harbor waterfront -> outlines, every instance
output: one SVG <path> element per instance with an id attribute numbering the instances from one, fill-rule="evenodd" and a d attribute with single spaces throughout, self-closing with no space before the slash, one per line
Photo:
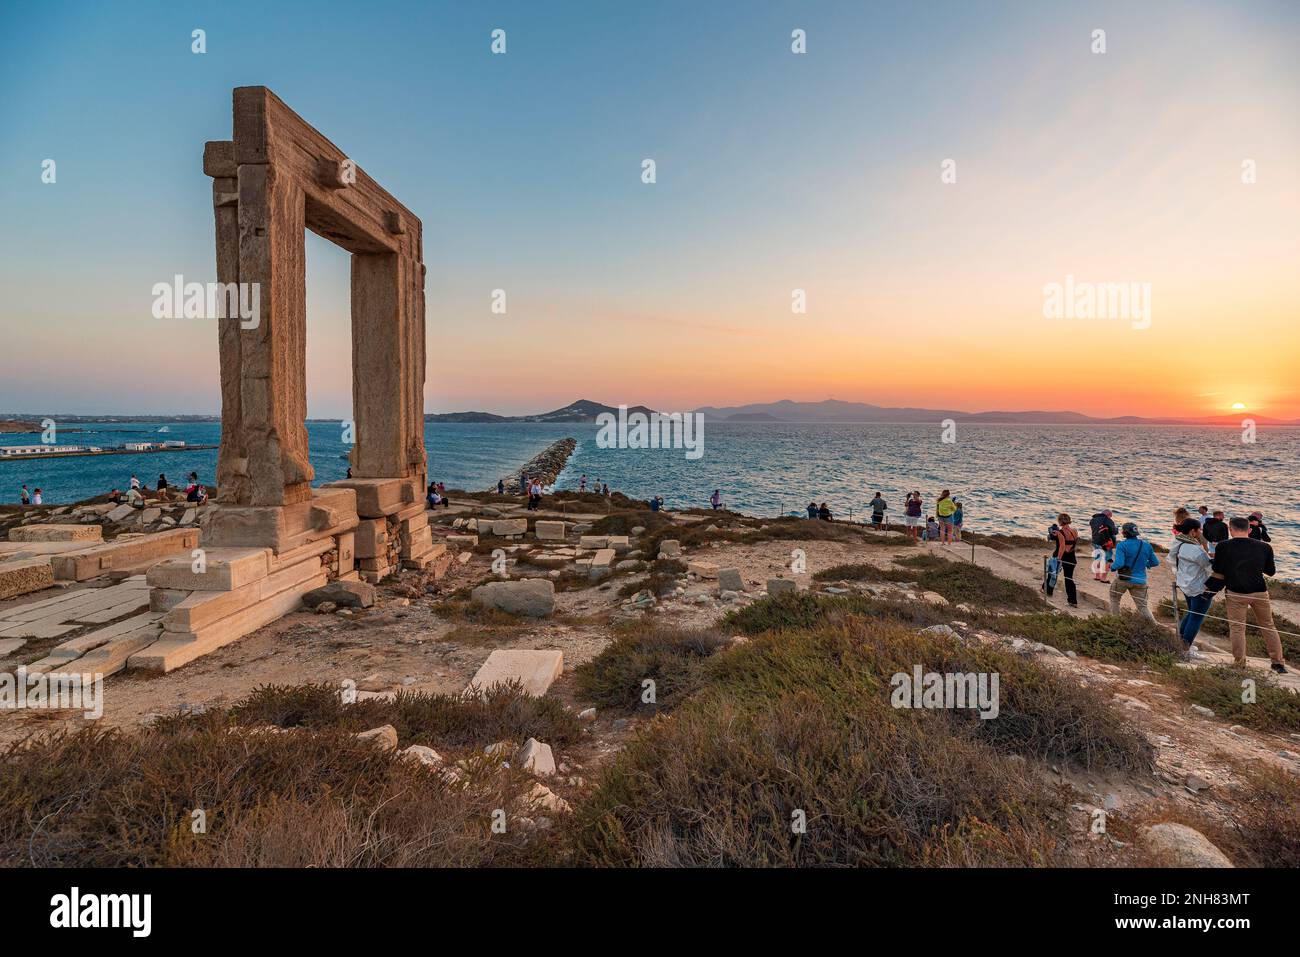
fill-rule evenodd
<path id="1" fill-rule="evenodd" d="M 517 480 L 519 467 L 556 440 L 572 435 L 578 445 L 555 484 L 556 489 L 577 489 L 582 474 L 637 499 L 662 494 L 667 508 L 706 507 L 712 490 L 718 488 L 725 508 L 756 516 L 803 514 L 808 501 L 828 502 L 836 518 L 860 520 L 875 491 L 883 491 L 894 519 L 900 517 L 906 492 L 919 489 L 929 502 L 946 486 L 964 503 L 966 529 L 989 533 L 1003 532 L 1042 537 L 1060 509 L 1085 517 L 1104 506 L 1137 523 L 1159 543 L 1167 539 L 1175 506 L 1223 507 L 1230 515 L 1261 510 L 1272 534 L 1281 579 L 1300 579 L 1300 495 L 1294 479 L 1300 459 L 1300 428 L 1260 429 L 1253 444 L 1243 443 L 1238 429 L 1203 426 L 962 425 L 954 442 L 943 442 L 940 425 L 741 423 L 709 422 L 705 426 L 702 458 L 689 460 L 681 449 L 601 448 L 595 423 L 426 423 L 429 480 L 468 490 L 489 488 L 500 478 Z M 127 486 L 132 473 L 152 486 L 161 472 L 176 482 L 193 470 L 210 486 L 215 469 L 216 449 L 189 448 L 177 452 L 0 462 L 0 503 L 17 503 L 21 484 L 42 488 L 46 504 L 68 503 Z M 347 447 L 338 421 L 307 422 L 316 485 L 345 477 Z M 168 422 L 167 439 L 214 446 L 221 434 L 218 422 Z M 140 428 L 129 422 L 86 426 L 80 442 L 114 444 L 118 432 Z M 27 437 L 14 437 L 13 444 L 31 444 Z"/>

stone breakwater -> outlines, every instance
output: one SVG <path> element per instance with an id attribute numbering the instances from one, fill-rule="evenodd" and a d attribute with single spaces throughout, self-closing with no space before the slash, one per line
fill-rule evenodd
<path id="1" fill-rule="evenodd" d="M 546 487 L 552 486 L 576 447 L 576 440 L 570 436 L 552 444 L 524 465 L 509 475 L 503 476 L 506 493 L 511 494 L 523 494 L 519 485 L 521 472 L 531 478 L 540 478 L 542 485 Z M 495 486 L 487 491 L 495 492 Z"/>

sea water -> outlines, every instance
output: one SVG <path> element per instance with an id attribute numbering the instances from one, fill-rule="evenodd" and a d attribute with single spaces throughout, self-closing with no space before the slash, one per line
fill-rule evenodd
<path id="1" fill-rule="evenodd" d="M 668 508 L 705 507 L 714 488 L 727 508 L 758 516 L 803 515 L 809 501 L 827 502 L 836 518 L 863 520 L 875 491 L 884 492 L 893 519 L 900 519 L 907 491 L 921 490 L 930 514 L 938 493 L 947 487 L 962 503 L 967 530 L 1015 533 L 1044 538 L 1058 511 L 1067 511 L 1082 528 L 1093 512 L 1110 507 L 1119 521 L 1134 521 L 1156 542 L 1167 543 L 1176 506 L 1223 508 L 1231 515 L 1261 510 L 1273 538 L 1281 578 L 1300 578 L 1300 428 L 1259 429 L 1254 443 L 1243 443 L 1238 429 L 1215 427 L 990 425 L 960 425 L 949 443 L 939 425 L 740 423 L 706 423 L 702 457 L 690 460 L 681 449 L 600 448 L 595 425 L 567 423 L 427 424 L 426 433 L 430 480 L 469 490 L 489 489 L 558 438 L 573 436 L 579 443 L 556 487 L 575 489 L 582 474 L 637 499 L 662 494 Z M 68 502 L 127 487 L 132 473 L 153 488 L 160 472 L 179 485 L 192 469 L 211 486 L 216 464 L 216 450 L 0 461 L 0 502 L 17 502 L 21 483 L 42 488 L 46 504 Z M 218 423 L 164 423 L 110 423 L 81 426 L 86 432 L 60 431 L 59 444 L 113 445 L 128 441 L 182 440 L 194 444 L 219 442 Z M 317 484 L 345 477 L 347 448 L 340 422 L 310 422 L 306 425 Z M 34 444 L 39 436 L 11 435 L 4 444 Z"/>

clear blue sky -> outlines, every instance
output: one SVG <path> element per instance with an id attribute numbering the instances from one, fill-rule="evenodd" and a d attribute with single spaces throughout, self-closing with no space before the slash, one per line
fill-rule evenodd
<path id="1" fill-rule="evenodd" d="M 1037 307 L 1042 281 L 1095 267 L 1098 279 L 1164 277 L 1167 263 L 1141 259 L 1151 250 L 1190 254 L 1230 226 L 1267 244 L 1249 250 L 1261 314 L 1288 313 L 1297 285 L 1277 277 L 1295 265 L 1299 2 L 1137 4 L 773 2 L 229 3 L 7 3 L 0 43 L 0 274 L 5 352 L 0 411 L 217 412 L 216 332 L 207 322 L 152 320 L 150 287 L 178 273 L 200 282 L 215 279 L 209 181 L 200 170 L 203 141 L 230 138 L 232 87 L 266 84 L 424 220 L 429 329 L 429 410 L 534 411 L 581 397 L 670 407 L 783 398 L 844 398 L 964 407 L 1003 403 L 997 390 L 910 392 L 907 380 L 855 383 L 846 371 L 788 367 L 773 340 L 816 342 L 821 352 L 866 366 L 905 329 L 962 323 L 955 302 Z M 313 237 L 308 250 L 311 414 L 348 415 L 347 256 Z M 1238 158 L 1258 154 L 1264 162 L 1258 209 L 1224 212 Z M 957 156 L 963 184 L 986 181 L 954 208 L 936 209 L 937 163 Z M 1058 241 L 1063 247 L 1006 296 L 998 284 Z M 799 285 L 822 307 L 790 329 L 789 290 Z M 1189 199 L 1185 187 L 1223 168 L 1230 185 Z M 1105 230 L 1142 242 L 1113 260 L 1101 248 Z M 511 310 L 504 320 L 488 314 L 490 290 L 506 288 Z M 1087 37 L 1099 25 L 1109 32 L 1106 59 L 1090 56 Z M 648 189 L 638 180 L 643 157 L 656 159 L 660 182 Z M 642 350 L 662 347 L 672 368 L 648 369 Z M 807 30 L 808 55 L 790 54 L 790 29 Z M 507 30 L 508 54 L 491 56 L 489 32 Z M 58 184 L 40 183 L 42 159 L 57 160 Z M 207 53 L 190 53 L 193 29 L 206 30 Z M 1154 173 L 1181 185 L 1163 194 Z M 1300 401 L 1278 385 L 1275 402 Z M 1038 331 L 1023 334 L 1028 358 Z"/>

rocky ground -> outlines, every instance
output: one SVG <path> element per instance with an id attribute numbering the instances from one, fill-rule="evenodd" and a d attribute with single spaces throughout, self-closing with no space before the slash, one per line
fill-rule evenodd
<path id="1" fill-rule="evenodd" d="M 1109 694 L 1114 705 L 1156 748 L 1156 766 L 1148 773 L 1101 776 L 1052 767 L 1053 782 L 1074 789 L 1074 840 L 1092 842 L 1105 862 L 1124 864 L 1130 841 L 1089 832 L 1098 808 L 1133 822 L 1191 822 L 1202 827 L 1230 826 L 1243 769 L 1265 763 L 1300 774 L 1300 732 L 1264 733 L 1228 723 L 1184 698 L 1149 668 L 1101 661 L 970 625 L 962 619 L 973 610 L 908 583 L 815 582 L 818 570 L 865 561 L 884 567 L 921 550 L 979 564 L 1010 580 L 1036 585 L 1042 552 L 1036 549 L 913 545 L 900 536 L 846 541 L 772 537 L 762 520 L 690 514 L 667 516 L 675 526 L 695 532 L 668 582 L 649 579 L 651 553 L 674 553 L 672 533 L 632 525 L 626 537 L 590 534 L 608 506 L 566 502 L 563 511 L 528 512 L 487 495 L 483 501 L 462 499 L 432 516 L 438 541 L 450 541 L 458 557 L 437 583 L 414 572 L 402 572 L 379 585 L 373 607 L 302 610 L 167 675 L 151 676 L 126 671 L 108 680 L 102 726 L 130 730 L 165 714 L 233 703 L 261 685 L 323 684 L 343 688 L 348 681 L 370 696 L 405 690 L 459 694 L 495 649 L 560 650 L 565 670 L 548 692 L 577 713 L 589 707 L 576 697 L 572 670 L 607 648 L 620 621 L 650 619 L 685 627 L 716 626 L 729 611 L 760 599 L 774 579 L 790 580 L 797 589 L 839 594 L 861 591 L 944 607 L 951 617 L 947 629 L 964 640 L 996 643 Z M 557 754 L 556 793 L 577 796 L 589 775 L 616 754 L 639 724 L 636 717 L 595 714 L 582 741 Z M 484 583 L 535 578 L 556 586 L 551 613 L 538 618 L 475 614 L 472 590 Z M 83 726 L 85 719 L 56 711 L 0 714 L 0 740 L 12 740 L 55 728 Z M 564 540 L 538 541 L 534 531 L 508 537 L 491 534 L 492 522 L 523 517 L 568 523 Z M 1060 594 L 1052 604 L 1070 615 L 1102 611 L 1105 592 L 1083 571 L 1084 609 L 1067 609 Z M 1206 638 L 1205 645 L 1221 662 L 1223 640 Z M 591 565 L 606 548 L 614 553 L 598 571 Z M 1189 852 L 1211 862 L 1214 853 L 1198 846 Z M 1283 614 L 1300 618 L 1292 604 L 1278 603 Z M 752 542 L 730 540 L 747 532 L 760 538 Z M 1262 673 L 1266 663 L 1254 658 L 1250 665 Z"/>

